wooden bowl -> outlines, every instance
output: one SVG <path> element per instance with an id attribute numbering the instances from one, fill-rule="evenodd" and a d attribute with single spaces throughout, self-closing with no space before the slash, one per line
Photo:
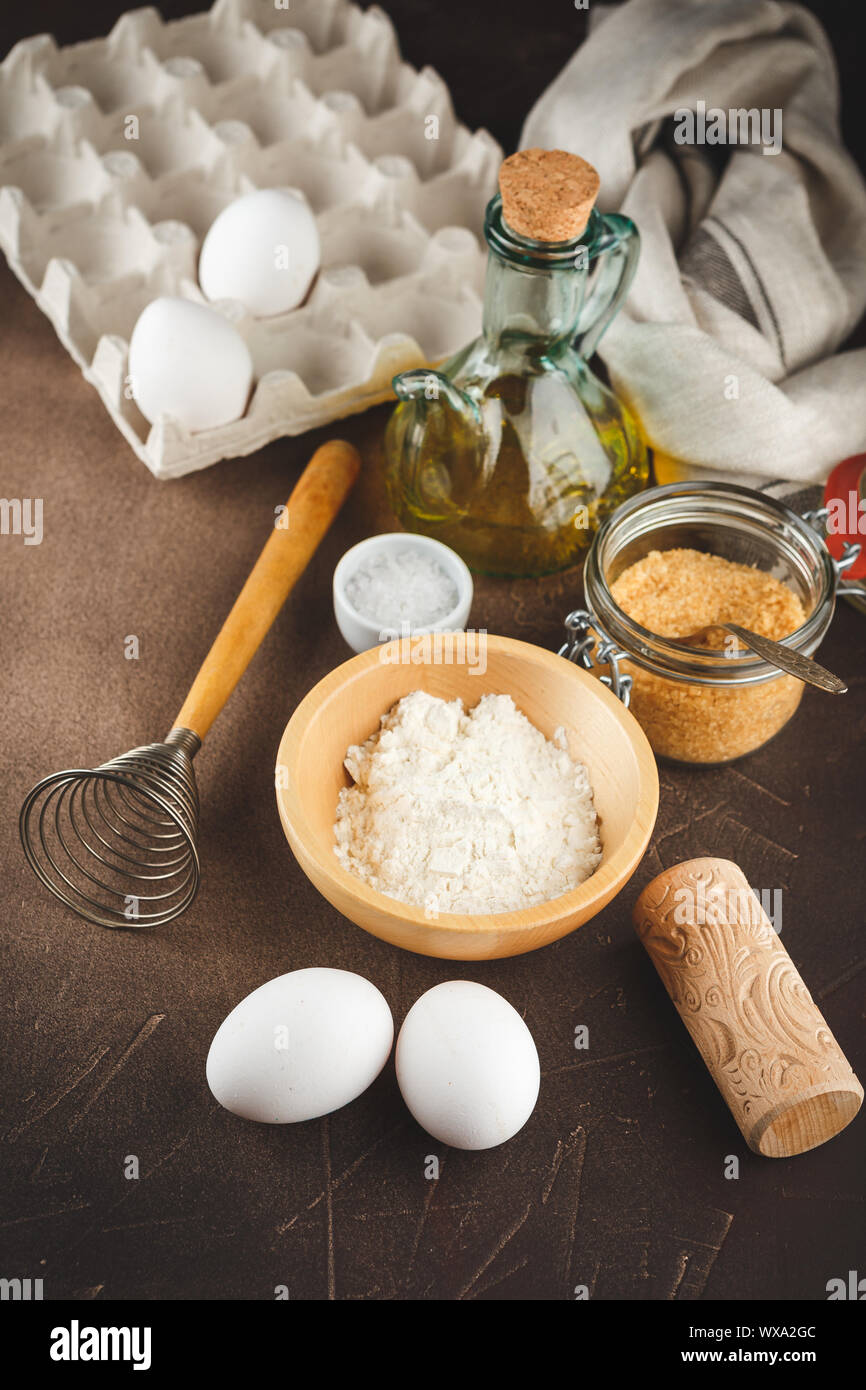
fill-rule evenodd
<path id="1" fill-rule="evenodd" d="M 299 864 L 320 892 L 345 916 L 374 935 L 410 951 L 448 959 L 488 959 L 520 954 L 559 939 L 598 913 L 629 880 L 645 851 L 656 820 L 659 778 L 650 745 L 636 720 L 596 678 L 552 652 L 507 637 L 486 637 L 486 671 L 465 664 L 386 664 L 380 647 L 367 651 L 338 667 L 315 686 L 297 708 L 281 739 L 277 764 L 277 802 L 284 830 Z M 460 696 L 469 709 L 486 693 L 508 693 L 527 718 L 550 739 L 560 725 L 566 730 L 570 755 L 587 766 L 599 820 L 604 857 L 594 874 L 578 888 L 535 907 L 498 914 L 442 914 L 431 920 L 422 909 L 382 895 L 342 868 L 334 852 L 334 824 L 339 790 L 352 783 L 342 763 L 350 745 L 361 743 L 378 729 L 380 717 L 403 696 L 418 688 L 448 700 Z"/>

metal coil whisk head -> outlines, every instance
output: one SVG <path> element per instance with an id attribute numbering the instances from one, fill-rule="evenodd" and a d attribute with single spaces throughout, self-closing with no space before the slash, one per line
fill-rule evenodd
<path id="1" fill-rule="evenodd" d="M 29 793 L 20 812 L 19 829 L 25 854 L 36 875 L 54 895 L 88 921 L 110 928 L 146 928 L 173 920 L 193 902 L 201 879 L 196 845 L 199 805 L 192 760 L 201 744 L 197 735 L 186 729 L 173 729 L 164 742 L 137 748 L 93 770 L 66 770 L 42 779 Z"/>

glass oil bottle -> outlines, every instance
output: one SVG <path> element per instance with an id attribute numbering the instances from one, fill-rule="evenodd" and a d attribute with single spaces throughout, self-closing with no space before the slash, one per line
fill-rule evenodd
<path id="1" fill-rule="evenodd" d="M 638 231 L 628 217 L 600 214 L 593 206 L 599 179 L 591 165 L 567 152 L 528 150 L 507 159 L 500 172 L 500 193 L 488 204 L 484 229 L 489 248 L 482 335 L 437 369 L 419 369 L 402 373 L 393 380 L 399 403 L 388 424 L 385 441 L 386 475 L 391 505 L 403 525 L 449 544 L 477 572 L 508 576 L 540 575 L 560 570 L 581 560 L 598 525 L 619 503 L 646 485 L 648 454 L 637 424 L 624 404 L 590 369 L 588 361 L 627 293 L 639 252 Z"/>

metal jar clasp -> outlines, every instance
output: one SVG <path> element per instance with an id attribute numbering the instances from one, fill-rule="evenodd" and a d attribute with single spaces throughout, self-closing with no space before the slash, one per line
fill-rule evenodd
<path id="1" fill-rule="evenodd" d="M 557 653 L 589 672 L 600 666 L 608 667 L 608 674 L 600 676 L 599 680 L 628 708 L 630 701 L 633 681 L 631 676 L 620 671 L 619 662 L 628 655 L 620 649 L 595 626 L 592 616 L 587 610 L 574 610 L 567 617 L 564 625 L 569 636 Z"/>
<path id="2" fill-rule="evenodd" d="M 844 541 L 841 558 L 830 557 L 837 580 L 836 592 L 838 596 L 853 598 L 861 605 L 866 601 L 866 583 L 859 580 L 847 579 L 847 573 L 861 554 L 862 544 L 855 542 Z M 801 518 L 825 541 L 826 530 L 829 513 L 828 507 L 824 507 L 803 513 Z"/>

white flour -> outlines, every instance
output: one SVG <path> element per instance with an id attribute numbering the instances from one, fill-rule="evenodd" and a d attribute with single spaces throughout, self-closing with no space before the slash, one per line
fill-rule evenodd
<path id="1" fill-rule="evenodd" d="M 381 719 L 381 728 L 362 745 L 350 747 L 344 763 L 355 785 L 340 792 L 337 811 L 335 851 L 343 867 L 385 895 L 436 912 L 505 912 L 544 902 L 575 888 L 593 873 L 602 855 L 587 769 L 570 759 L 561 729 L 552 743 L 516 708 L 510 696 L 487 694 L 466 714 L 461 700 L 447 702 L 416 690 L 402 699 Z"/>

